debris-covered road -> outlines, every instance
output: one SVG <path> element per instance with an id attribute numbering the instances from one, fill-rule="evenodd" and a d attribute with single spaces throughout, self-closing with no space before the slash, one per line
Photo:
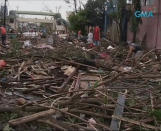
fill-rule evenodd
<path id="1" fill-rule="evenodd" d="M 1 59 L 5 60 L 7 64 L 6 67 L 1 68 L 0 74 L 1 78 L 0 95 L 0 130 L 7 131 L 44 131 L 67 130 L 93 130 L 97 131 L 104 130 L 124 130 L 128 131 L 137 130 L 159 130 L 161 122 L 161 65 L 155 58 L 154 52 L 147 52 L 137 65 L 131 66 L 131 62 L 123 63 L 127 53 L 126 48 L 117 45 L 108 40 L 103 40 L 100 47 L 89 48 L 85 43 L 75 40 L 71 42 L 64 40 L 60 40 L 55 46 L 43 44 L 27 45 L 23 48 L 23 43 L 15 41 L 19 43 L 9 49 L 7 54 L 5 53 L 1 53 Z"/>

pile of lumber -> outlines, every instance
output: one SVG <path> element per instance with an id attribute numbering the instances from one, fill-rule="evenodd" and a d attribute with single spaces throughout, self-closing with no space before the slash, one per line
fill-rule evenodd
<path id="1" fill-rule="evenodd" d="M 3 55 L 2 58 L 4 58 L 7 63 L 7 67 L 2 69 L 0 73 L 1 74 L 0 85 L 1 92 L 0 98 L 1 100 L 0 105 L 0 114 L 5 112 L 18 114 L 16 118 L 12 118 L 7 121 L 8 125 L 15 130 L 27 126 L 31 130 L 32 124 L 38 127 L 41 123 L 56 130 L 89 130 L 93 131 L 106 130 L 150 130 L 159 130 L 161 122 L 160 116 L 161 112 L 161 97 L 160 85 L 161 83 L 161 65 L 153 58 L 155 54 L 151 53 L 147 53 L 142 60 L 132 67 L 127 69 L 131 69 L 125 72 L 126 68 L 130 65 L 123 65 L 122 60 L 126 57 L 127 50 L 115 45 L 115 50 L 111 51 L 107 51 L 111 56 L 113 62 L 108 66 L 100 66 L 97 64 L 90 64 L 96 62 L 95 60 L 102 51 L 106 51 L 108 47 L 103 47 L 99 50 L 95 48 L 89 49 L 85 44 L 77 42 L 70 44 L 65 41 L 63 43 L 58 45 L 51 49 L 38 49 L 32 48 L 27 50 L 25 49 L 21 49 L 22 55 L 14 56 Z M 6 123 L 2 123 L 4 126 Z"/>

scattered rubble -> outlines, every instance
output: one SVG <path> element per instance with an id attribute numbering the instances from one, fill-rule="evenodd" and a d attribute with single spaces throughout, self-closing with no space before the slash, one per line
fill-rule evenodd
<path id="1" fill-rule="evenodd" d="M 161 112 L 161 86 L 161 68 L 159 63 L 154 59 L 155 55 L 151 53 L 144 58 L 141 62 L 143 62 L 134 66 L 128 63 L 126 64 L 122 62 L 126 56 L 127 52 L 126 48 L 122 48 L 115 44 L 111 45 L 111 41 L 107 40 L 102 42 L 103 51 L 95 47 L 89 49 L 87 44 L 76 41 L 69 42 L 65 39 L 61 40 L 61 42 L 53 45 L 41 44 L 36 45 L 32 48 L 21 48 L 14 54 L 11 52 L 7 54 L 1 54 L 1 58 L 7 62 L 7 66 L 1 69 L 0 88 L 0 116 L 5 114 L 4 112 L 17 115 L 11 116 L 5 120 L 0 120 L 0 130 L 5 130 L 6 127 L 18 131 L 23 129 L 24 131 L 33 130 L 41 123 L 55 130 L 78 130 L 83 131 L 87 130 L 91 131 L 108 130 L 160 130 L 161 118 L 160 120 Z"/>

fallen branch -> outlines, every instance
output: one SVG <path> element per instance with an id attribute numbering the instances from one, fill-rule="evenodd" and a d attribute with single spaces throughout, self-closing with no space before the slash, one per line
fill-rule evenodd
<path id="1" fill-rule="evenodd" d="M 71 61 L 63 59 L 57 59 L 63 61 L 64 61 L 68 63 L 70 63 L 76 65 L 83 66 L 84 67 L 88 67 L 94 69 L 98 69 L 96 67 L 87 65 L 85 64 L 80 63 L 73 61 Z"/>
<path id="2" fill-rule="evenodd" d="M 122 73 L 124 72 L 120 73 L 111 79 L 109 80 L 104 81 L 99 83 L 97 87 L 101 86 L 105 84 L 106 85 L 116 80 L 118 80 L 116 79 L 125 73 Z"/>
<path id="3" fill-rule="evenodd" d="M 78 116 L 73 114 L 66 111 L 64 111 L 60 109 L 53 107 L 45 106 L 36 104 L 37 106 L 44 107 L 51 109 L 53 109 L 60 112 L 65 114 L 76 118 L 86 123 L 88 123 L 88 121 L 84 119 L 82 119 L 82 118 Z M 111 130 L 110 129 L 109 127 L 99 123 L 94 124 L 98 126 L 99 126 L 107 130 Z"/>
<path id="4" fill-rule="evenodd" d="M 25 116 L 21 118 L 10 120 L 9 123 L 11 126 L 15 126 L 29 122 L 36 120 L 42 117 L 49 116 L 55 113 L 56 111 L 52 109 L 49 110 L 45 111 L 44 111 L 37 113 L 31 115 Z"/>

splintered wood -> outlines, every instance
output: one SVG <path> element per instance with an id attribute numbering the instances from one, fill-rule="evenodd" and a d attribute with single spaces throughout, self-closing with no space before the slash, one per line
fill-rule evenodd
<path id="1" fill-rule="evenodd" d="M 118 46 L 113 44 L 113 50 L 108 51 L 107 47 L 111 46 L 111 42 L 106 41 L 101 48 L 101 50 L 95 48 L 87 49 L 87 44 L 76 41 L 70 42 L 63 40 L 58 44 L 53 47 L 55 48 L 46 48 L 46 46 L 41 46 L 41 48 L 20 49 L 20 54 L 17 56 L 10 54 L 1 56 L 7 61 L 7 67 L 2 69 L 0 73 L 1 76 L 0 81 L 0 117 L 5 114 L 4 112 L 15 115 L 6 120 L 10 127 L 16 130 L 24 127 L 31 130 L 35 127 L 42 125 L 49 127 L 54 130 L 64 130 L 69 131 L 73 130 L 84 131 L 103 131 L 110 130 L 114 131 L 131 130 L 159 130 L 161 122 L 160 116 L 161 112 L 161 94 L 160 89 L 161 79 L 160 64 L 154 59 L 153 52 L 146 53 L 141 60 L 141 63 L 138 62 L 135 66 L 119 64 L 123 63 L 127 50 Z M 110 53 L 110 60 L 100 58 L 100 54 L 109 55 Z M 98 60 L 102 61 L 106 64 L 100 64 Z M 0 125 L 5 121 L 0 119 Z M 25 53 L 27 49 L 28 53 Z"/>

